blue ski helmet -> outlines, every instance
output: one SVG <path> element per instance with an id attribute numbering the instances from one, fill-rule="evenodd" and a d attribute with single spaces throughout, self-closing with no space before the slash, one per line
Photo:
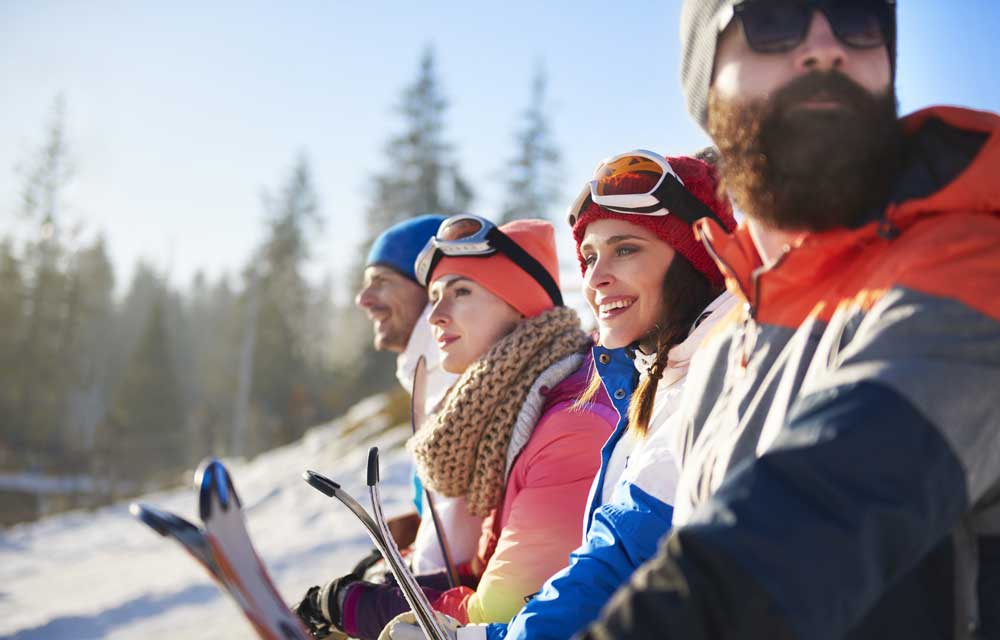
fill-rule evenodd
<path id="1" fill-rule="evenodd" d="M 440 224 L 448 217 L 443 215 L 429 214 L 410 218 L 394 225 L 383 232 L 376 238 L 367 256 L 366 266 L 381 265 L 389 267 L 416 282 L 414 267 L 416 258 L 427 242 L 436 233 Z"/>

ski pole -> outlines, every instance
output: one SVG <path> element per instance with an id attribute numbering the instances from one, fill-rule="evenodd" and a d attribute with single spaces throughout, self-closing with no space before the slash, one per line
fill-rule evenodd
<path id="1" fill-rule="evenodd" d="M 423 486 L 423 495 L 430 514 L 446 570 L 450 588 L 457 588 L 460 584 L 459 576 L 451 553 L 446 534 L 436 509 L 432 494 L 429 489 Z M 414 379 L 411 391 L 411 426 L 414 434 L 422 425 L 425 414 L 426 390 L 426 360 L 423 355 L 419 357 L 414 373 Z"/>
<path id="2" fill-rule="evenodd" d="M 432 640 L 449 640 L 440 628 L 423 591 L 417 586 L 410 573 L 402 562 L 397 562 L 398 550 L 395 557 L 390 551 L 389 542 L 383 536 L 377 524 L 362 506 L 336 482 L 315 471 L 308 470 L 303 473 L 303 477 L 313 488 L 330 497 L 336 498 L 354 514 L 364 525 L 372 541 L 385 558 L 391 573 L 394 575 L 407 603 L 413 611 L 419 625 L 426 636 Z"/>
<path id="3" fill-rule="evenodd" d="M 431 606 L 422 590 L 410 571 L 407 570 L 406 565 L 388 528 L 383 512 L 378 484 L 380 479 L 378 447 L 370 447 L 368 459 L 367 482 L 375 521 L 379 528 L 394 562 L 399 565 L 402 576 L 409 584 L 419 605 L 426 608 L 426 614 L 429 618 L 430 625 L 436 633 L 440 634 L 441 640 L 446 640 L 447 636 L 440 629 Z"/>

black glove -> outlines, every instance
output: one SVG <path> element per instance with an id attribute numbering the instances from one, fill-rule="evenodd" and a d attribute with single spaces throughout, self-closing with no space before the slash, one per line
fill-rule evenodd
<path id="1" fill-rule="evenodd" d="M 322 589 L 318 586 L 311 586 L 300 602 L 292 607 L 292 611 L 298 615 L 313 637 L 318 639 L 325 638 L 334 630 L 332 621 L 324 615 L 321 600 Z"/>
<path id="2" fill-rule="evenodd" d="M 341 607 L 347 586 L 361 581 L 361 577 L 353 572 L 331 581 L 322 587 L 318 586 L 311 586 L 301 601 L 291 608 L 304 623 L 315 639 L 322 639 L 336 631 L 342 631 L 343 624 Z"/>
<path id="3" fill-rule="evenodd" d="M 343 631 L 342 613 L 341 609 L 347 586 L 363 580 L 366 572 L 383 557 L 377 549 L 373 549 L 370 554 L 360 561 L 349 574 L 333 580 L 321 587 L 317 586 L 310 587 L 301 601 L 291 608 L 304 623 L 315 638 L 323 639 L 335 631 Z"/>

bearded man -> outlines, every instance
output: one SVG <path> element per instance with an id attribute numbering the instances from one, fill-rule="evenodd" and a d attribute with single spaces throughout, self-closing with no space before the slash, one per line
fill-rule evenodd
<path id="1" fill-rule="evenodd" d="M 691 365 L 681 411 L 684 439 L 673 533 L 587 632 L 587 638 L 1000 638 L 1000 249 L 1000 118 L 994 114 L 938 106 L 898 120 L 894 93 L 896 10 L 893 0 L 686 0 L 682 15 L 683 79 L 690 112 L 705 126 L 720 150 L 724 184 L 748 220 L 731 236 L 709 220 L 698 221 L 698 232 L 744 305 L 724 329 L 707 338 Z"/>

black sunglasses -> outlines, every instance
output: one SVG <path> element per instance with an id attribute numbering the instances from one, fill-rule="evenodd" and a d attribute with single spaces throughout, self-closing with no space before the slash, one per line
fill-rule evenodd
<path id="1" fill-rule="evenodd" d="M 759 53 L 778 53 L 790 51 L 799 45 L 807 35 L 814 11 L 820 11 L 828 21 L 836 38 L 849 47 L 861 49 L 876 48 L 887 44 L 886 38 L 891 28 L 895 0 L 823 0 L 810 2 L 805 0 L 748 0 L 733 6 L 733 15 L 741 21 L 745 38 L 751 49 Z"/>

